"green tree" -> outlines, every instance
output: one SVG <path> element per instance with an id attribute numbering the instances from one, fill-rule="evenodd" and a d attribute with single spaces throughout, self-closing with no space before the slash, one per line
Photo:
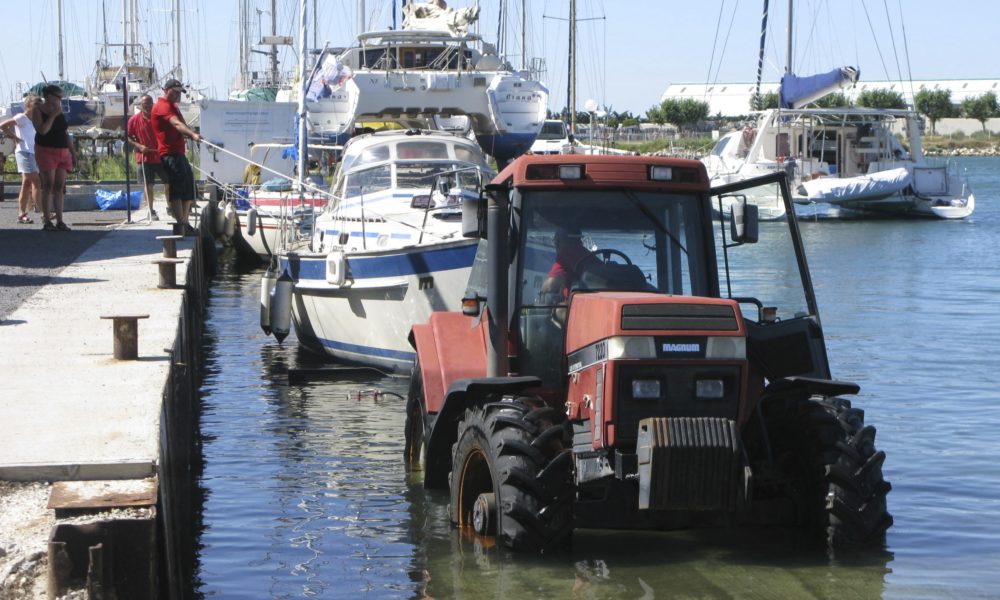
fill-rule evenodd
<path id="1" fill-rule="evenodd" d="M 907 105 L 901 93 L 889 89 L 881 88 L 865 90 L 859 94 L 856 102 L 858 106 L 870 108 L 893 109 L 906 109 Z"/>
<path id="2" fill-rule="evenodd" d="M 936 122 L 942 118 L 951 117 L 954 113 L 954 107 L 951 100 L 951 91 L 946 89 L 940 90 L 932 90 L 922 89 L 916 93 L 914 100 L 916 110 L 927 117 L 931 123 L 931 131 L 934 133 Z"/>
<path id="3" fill-rule="evenodd" d="M 839 93 L 830 94 L 822 97 L 813 102 L 812 105 L 818 108 L 835 108 L 850 107 L 851 103 L 844 93 Z"/>
<path id="4" fill-rule="evenodd" d="M 980 96 L 967 98 L 960 103 L 961 112 L 964 116 L 978 120 L 981 124 L 985 133 L 986 131 L 986 123 L 989 119 L 1000 116 L 1000 109 L 995 93 L 988 92 Z"/>
<path id="5" fill-rule="evenodd" d="M 765 93 L 760 96 L 760 103 L 759 110 L 778 109 L 779 104 L 779 94 L 775 91 L 771 91 Z M 755 105 L 753 96 L 751 96 L 749 106 L 750 110 L 758 110 L 758 109 Z"/>
<path id="6" fill-rule="evenodd" d="M 661 102 L 659 106 L 651 108 L 647 113 L 647 117 L 652 121 L 659 124 L 666 123 L 674 124 L 681 128 L 692 128 L 699 122 L 708 117 L 709 103 L 692 99 L 677 99 L 669 98 Z"/>

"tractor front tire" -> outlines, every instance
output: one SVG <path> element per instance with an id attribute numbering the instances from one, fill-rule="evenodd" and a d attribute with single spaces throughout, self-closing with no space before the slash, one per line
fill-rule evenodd
<path id="1" fill-rule="evenodd" d="M 798 510 L 798 523 L 825 536 L 829 549 L 883 543 L 885 532 L 894 522 L 887 510 L 886 496 L 892 487 L 883 479 L 882 468 L 886 453 L 875 450 L 875 427 L 864 425 L 864 413 L 845 399 L 820 396 L 786 399 L 764 403 L 763 409 L 777 469 L 788 476 Z"/>
<path id="2" fill-rule="evenodd" d="M 572 454 L 565 439 L 564 416 L 534 397 L 523 396 L 468 409 L 458 427 L 457 440 L 453 447 L 452 468 L 450 479 L 452 521 L 460 528 L 469 528 L 484 536 L 495 536 L 498 543 L 515 551 L 544 552 L 568 543 L 572 533 L 572 505 L 574 494 L 572 479 Z"/>
<path id="3" fill-rule="evenodd" d="M 407 395 L 404 432 L 404 459 L 407 471 L 413 472 L 423 470 L 426 453 L 426 411 L 419 360 L 417 360 L 413 368 L 409 390 Z"/>

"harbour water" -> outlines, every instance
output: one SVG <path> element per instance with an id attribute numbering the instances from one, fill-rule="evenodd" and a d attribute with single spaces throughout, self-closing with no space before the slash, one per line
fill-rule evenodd
<path id="1" fill-rule="evenodd" d="M 679 532 L 577 532 L 571 551 L 547 557 L 514 556 L 461 536 L 449 526 L 446 494 L 428 492 L 402 467 L 403 402 L 408 380 L 362 372 L 318 373 L 323 364 L 296 350 L 294 335 L 280 345 L 260 332 L 257 323 L 259 272 L 245 272 L 225 260 L 211 292 L 205 330 L 201 428 L 203 464 L 198 474 L 203 500 L 194 558 L 197 568 L 195 596 L 227 598 L 972 598 L 1000 597 L 1000 460 L 1000 379 L 998 362 L 1000 299 L 1000 158 L 961 158 L 979 202 L 972 218 L 955 222 L 888 220 L 803 222 L 802 227 L 835 377 L 860 383 L 863 390 L 855 402 L 878 429 L 877 445 L 889 455 L 883 471 L 893 486 L 888 505 L 895 519 L 884 550 L 831 556 L 793 531 L 768 529 Z"/>

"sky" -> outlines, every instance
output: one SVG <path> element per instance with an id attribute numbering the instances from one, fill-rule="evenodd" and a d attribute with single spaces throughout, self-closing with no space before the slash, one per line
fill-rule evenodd
<path id="1" fill-rule="evenodd" d="M 577 0 L 577 110 L 593 99 L 598 107 L 641 115 L 657 103 L 670 83 L 754 82 L 756 75 L 763 0 Z M 793 69 L 802 76 L 846 65 L 859 66 L 862 80 L 953 79 L 1000 78 L 999 1 L 987 0 L 799 0 L 795 3 Z M 182 10 L 181 60 L 187 82 L 204 89 L 209 97 L 224 98 L 239 67 L 237 0 L 179 0 Z M 26 82 L 30 86 L 45 77 L 55 80 L 58 69 L 56 0 L 3 0 L 3 13 L 6 32 L 0 39 L 0 100 L 9 101 Z M 523 56 L 543 59 L 546 68 L 541 78 L 550 90 L 550 109 L 559 110 L 567 103 L 569 0 L 526 0 L 526 53 L 521 50 L 521 0 L 507 0 L 506 55 L 519 68 Z M 121 0 L 64 0 L 64 76 L 82 82 L 91 72 L 100 50 L 106 16 L 108 42 L 122 42 Z M 316 1 L 318 29 L 309 33 L 310 43 L 349 46 L 358 29 L 357 0 L 306 0 L 310 10 Z M 162 74 L 176 62 L 169 11 L 176 0 L 127 0 L 140 6 L 140 31 L 152 48 L 155 64 Z M 786 64 L 787 0 L 771 0 L 764 80 L 777 82 Z M 451 8 L 481 5 L 480 32 L 488 42 L 497 42 L 500 0 L 449 0 Z M 368 29 L 386 29 L 393 23 L 390 0 L 364 0 Z M 297 0 L 276 0 L 279 34 L 298 36 Z M 252 0 L 262 12 L 259 17 L 266 34 L 270 32 L 270 0 Z M 282 53 L 282 70 L 296 68 L 292 50 Z M 264 67 L 264 57 L 257 57 L 256 68 Z"/>

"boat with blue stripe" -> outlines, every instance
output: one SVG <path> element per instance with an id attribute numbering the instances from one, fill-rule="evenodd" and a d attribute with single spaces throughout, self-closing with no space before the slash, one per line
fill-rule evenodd
<path id="1" fill-rule="evenodd" d="M 476 242 L 461 236 L 461 202 L 479 199 L 484 185 L 494 174 L 478 144 L 464 137 L 438 131 L 394 130 L 354 137 L 345 147 L 341 166 L 332 190 L 333 199 L 316 219 L 311 237 L 278 253 L 279 271 L 288 273 L 293 282 L 292 321 L 301 346 L 341 361 L 370 365 L 397 372 L 407 372 L 415 358 L 407 339 L 412 324 L 425 321 L 434 311 L 459 309 L 477 249 Z"/>

